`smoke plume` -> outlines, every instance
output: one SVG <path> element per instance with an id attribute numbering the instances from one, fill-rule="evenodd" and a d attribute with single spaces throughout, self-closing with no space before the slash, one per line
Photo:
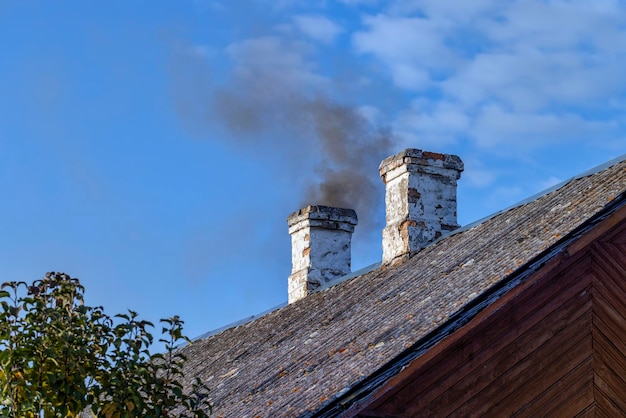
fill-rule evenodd
<path id="1" fill-rule="evenodd" d="M 308 52 L 306 43 L 289 42 L 273 36 L 249 40 L 230 46 L 227 51 L 233 69 L 220 81 L 210 81 L 207 76 L 198 76 L 198 65 L 203 66 L 206 74 L 210 73 L 205 57 L 188 55 L 177 58 L 178 68 L 187 69 L 176 77 L 181 82 L 192 80 L 202 85 L 174 87 L 178 111 L 194 131 L 200 134 L 205 127 L 218 125 L 224 129 L 228 140 L 253 148 L 257 158 L 274 153 L 286 154 L 288 158 L 307 161 L 301 167 L 314 166 L 314 171 L 295 170 L 284 174 L 305 185 L 299 205 L 318 204 L 355 209 L 359 218 L 359 230 L 366 233 L 377 229 L 382 223 L 378 215 L 384 202 L 384 188 L 378 174 L 378 166 L 381 160 L 391 154 L 392 134 L 388 129 L 375 126 L 356 108 L 336 97 L 341 88 L 332 80 L 318 75 L 306 57 Z M 181 66 L 181 60 L 187 60 L 187 66 Z"/>
<path id="2" fill-rule="evenodd" d="M 319 99 L 308 103 L 307 107 L 314 124 L 314 134 L 323 153 L 324 158 L 318 162 L 317 169 L 321 176 L 319 182 L 309 184 L 305 199 L 307 203 L 313 204 L 318 203 L 328 205 L 355 209 L 365 225 L 372 223 L 373 210 L 381 206 L 382 200 L 380 191 L 382 187 L 377 168 L 381 160 L 390 153 L 392 143 L 390 131 L 374 127 L 361 115 L 351 108 L 330 102 L 326 99 Z"/>

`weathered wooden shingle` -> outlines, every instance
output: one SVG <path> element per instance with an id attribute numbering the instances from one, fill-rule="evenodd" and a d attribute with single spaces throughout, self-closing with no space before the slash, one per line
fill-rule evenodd
<path id="1" fill-rule="evenodd" d="M 616 199 L 623 199 L 626 188 L 626 161 L 622 159 L 607 168 L 572 180 L 558 189 L 519 206 L 512 208 L 461 232 L 448 236 L 425 248 L 404 263 L 388 268 L 380 268 L 314 294 L 250 322 L 197 341 L 182 350 L 189 358 L 185 376 L 191 382 L 198 375 L 209 385 L 216 416 L 243 417 L 310 416 L 424 338 L 493 286 L 501 282 L 557 243 Z"/>

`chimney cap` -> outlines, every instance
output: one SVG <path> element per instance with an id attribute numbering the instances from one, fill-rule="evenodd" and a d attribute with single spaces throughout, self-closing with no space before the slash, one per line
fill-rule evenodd
<path id="1" fill-rule="evenodd" d="M 356 212 L 352 209 L 339 208 L 321 205 L 309 205 L 290 214 L 287 219 L 288 225 L 291 233 L 296 229 L 301 228 L 293 228 L 305 220 L 312 221 L 321 221 L 312 223 L 311 226 L 327 229 L 345 229 L 352 233 L 354 227 L 358 222 Z"/>
<path id="2" fill-rule="evenodd" d="M 403 165 L 407 166 L 410 171 L 419 171 L 421 166 L 436 167 L 455 170 L 461 173 L 464 169 L 464 165 L 461 159 L 457 155 L 436 153 L 414 148 L 408 148 L 398 153 L 383 160 L 379 167 L 381 177 L 385 178 L 386 173 Z"/>

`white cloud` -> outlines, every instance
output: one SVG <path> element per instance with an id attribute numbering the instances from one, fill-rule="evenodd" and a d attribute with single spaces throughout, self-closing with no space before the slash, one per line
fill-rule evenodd
<path id="1" fill-rule="evenodd" d="M 624 40 L 624 33 L 620 29 L 620 25 L 624 23 L 624 9 L 616 2 L 570 1 L 554 0 L 550 1 L 536 0 L 530 0 L 522 2 L 510 2 L 508 6 L 501 11 L 502 19 L 490 19 L 490 24 L 486 29 L 492 39 L 502 45 L 514 48 L 520 45 L 532 45 L 533 47 L 553 51 L 557 50 L 586 48 L 615 50 L 616 42 L 619 46 L 619 40 Z"/>
<path id="2" fill-rule="evenodd" d="M 507 111 L 496 105 L 490 105 L 483 108 L 475 121 L 472 134 L 478 146 L 496 151 L 505 144 L 505 152 L 528 150 L 567 141 L 596 140 L 605 136 L 606 132 L 614 128 L 614 124 L 610 122 L 602 122 L 587 120 L 576 114 L 556 114 L 516 113 Z"/>
<path id="3" fill-rule="evenodd" d="M 422 70 L 414 65 L 402 63 L 395 66 L 393 73 L 393 77 L 395 82 L 398 87 L 409 89 L 419 89 L 424 88 L 430 84 L 430 77 L 427 71 Z"/>
<path id="4" fill-rule="evenodd" d="M 519 110 L 539 110 L 551 105 L 586 105 L 591 100 L 596 100 L 625 87 L 626 83 L 622 75 L 622 69 L 626 61 L 623 45 L 626 45 L 626 33 L 622 28 L 626 20 L 624 13 L 617 10 L 599 9 L 590 3 L 551 1 L 512 2 L 508 8 L 502 8 L 501 19 L 482 19 L 481 30 L 488 40 L 485 50 L 474 55 L 468 63 L 441 84 L 443 89 L 448 95 L 473 104 L 487 98 L 500 101 Z"/>
<path id="5" fill-rule="evenodd" d="M 573 53 L 547 53 L 534 49 L 530 49 L 513 53 L 478 54 L 466 67 L 461 69 L 453 76 L 441 83 L 442 90 L 449 96 L 457 99 L 469 105 L 475 105 L 485 100 L 498 101 L 519 110 L 540 110 L 554 104 L 582 104 L 605 96 L 623 83 L 618 67 L 608 62 L 602 62 L 600 57 L 583 62 L 583 57 Z"/>
<path id="6" fill-rule="evenodd" d="M 393 126 L 408 142 L 453 143 L 463 137 L 470 137 L 480 148 L 495 152 L 503 152 L 503 146 L 510 146 L 516 152 L 525 152 L 557 143 L 598 140 L 618 131 L 619 106 L 626 91 L 626 79 L 622 74 L 626 64 L 626 8 L 621 0 L 577 1 L 553 0 L 535 0 L 515 1 L 481 0 L 462 2 L 447 0 L 400 0 L 394 2 L 384 11 L 363 18 L 364 29 L 353 34 L 354 52 L 372 58 L 387 71 L 395 86 L 409 94 L 420 91 L 420 106 L 413 104 L 398 114 Z"/>
<path id="7" fill-rule="evenodd" d="M 294 21 L 299 30 L 312 39 L 328 44 L 333 42 L 338 35 L 343 32 L 343 28 L 324 16 L 314 15 L 299 15 L 294 17 Z"/>
<path id="8" fill-rule="evenodd" d="M 444 45 L 441 31 L 437 22 L 422 18 L 391 17 L 384 15 L 365 17 L 364 22 L 369 30 L 355 33 L 353 41 L 356 51 L 363 54 L 370 54 L 377 58 L 387 66 L 396 85 L 409 89 L 421 89 L 427 87 L 430 83 L 429 71 L 439 71 L 452 67 L 457 60 L 456 54 Z"/>
<path id="9" fill-rule="evenodd" d="M 501 5 L 501 0 L 476 0 L 468 1 L 446 0 L 399 0 L 394 2 L 390 10 L 393 14 L 407 15 L 405 14 L 417 13 L 425 15 L 432 19 L 453 21 L 458 24 L 464 22 L 471 22 L 475 23 L 477 19 L 484 15 L 496 6 Z"/>
<path id="10" fill-rule="evenodd" d="M 398 133 L 400 137 L 406 138 L 405 142 L 407 146 L 416 146 L 416 144 L 438 146 L 455 143 L 459 136 L 467 135 L 470 131 L 471 127 L 471 120 L 467 114 L 453 104 L 444 102 L 438 103 L 434 106 L 430 108 L 428 102 L 418 100 L 414 102 L 410 108 L 400 113 L 398 117 L 393 124 L 394 131 Z"/>

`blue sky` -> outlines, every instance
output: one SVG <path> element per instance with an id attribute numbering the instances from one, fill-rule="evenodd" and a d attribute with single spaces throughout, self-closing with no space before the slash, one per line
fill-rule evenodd
<path id="1" fill-rule="evenodd" d="M 376 168 L 381 159 L 408 147 L 460 155 L 466 166 L 459 184 L 459 223 L 468 224 L 625 152 L 626 138 L 626 1 L 391 0 L 165 1 L 0 1 L 0 188 L 0 269 L 3 280 L 33 280 L 54 269 L 80 278 L 87 288 L 87 302 L 117 314 L 131 307 L 149 320 L 180 314 L 191 337 L 285 302 L 291 256 L 286 216 L 308 203 L 335 204 L 356 208 L 360 221 L 353 240 L 353 269 L 366 266 L 381 259 L 380 232 L 384 222 L 383 189 Z"/>

